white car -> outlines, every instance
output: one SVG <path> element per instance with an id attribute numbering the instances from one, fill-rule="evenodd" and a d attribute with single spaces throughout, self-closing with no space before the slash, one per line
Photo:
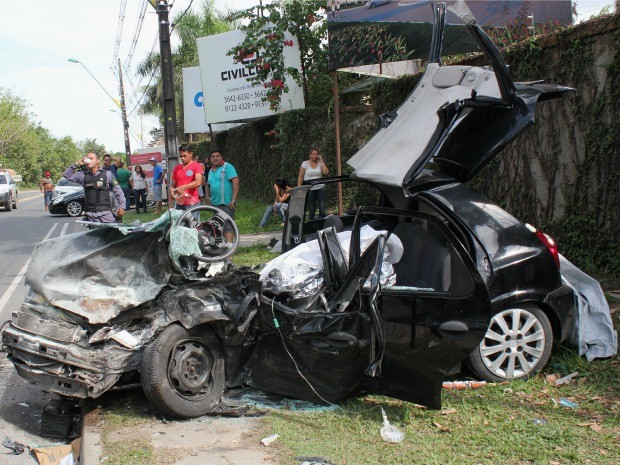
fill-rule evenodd
<path id="1" fill-rule="evenodd" d="M 0 206 L 3 206 L 6 211 L 11 211 L 13 208 L 17 209 L 18 200 L 18 196 L 17 185 L 15 181 L 9 172 L 4 170 L 0 170 Z"/>
<path id="2" fill-rule="evenodd" d="M 69 193 L 74 192 L 83 191 L 83 186 L 80 184 L 61 177 L 57 182 L 54 188 L 53 193 L 53 197 L 55 197 Z"/>
<path id="3" fill-rule="evenodd" d="M 367 2 L 366 1 L 365 7 L 368 8 L 374 8 L 377 6 L 379 6 L 387 4 L 392 3 L 392 0 L 371 0 Z"/>

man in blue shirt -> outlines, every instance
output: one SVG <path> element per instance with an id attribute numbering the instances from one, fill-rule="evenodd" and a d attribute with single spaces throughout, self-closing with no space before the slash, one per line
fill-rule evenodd
<path id="1" fill-rule="evenodd" d="M 154 199 L 156 203 L 156 208 L 155 213 L 160 214 L 162 210 L 162 190 L 164 177 L 163 174 L 163 168 L 157 163 L 157 159 L 155 157 L 151 157 L 150 160 L 151 166 L 153 166 L 153 193 Z"/>
<path id="2" fill-rule="evenodd" d="M 210 204 L 225 212 L 234 219 L 234 214 L 240 183 L 236 170 L 233 165 L 224 161 L 222 154 L 218 148 L 213 148 L 210 152 L 211 167 L 208 172 L 206 197 L 209 199 Z M 228 242 L 232 242 L 233 238 L 232 228 L 225 224 L 224 229 L 224 234 L 225 238 Z"/>

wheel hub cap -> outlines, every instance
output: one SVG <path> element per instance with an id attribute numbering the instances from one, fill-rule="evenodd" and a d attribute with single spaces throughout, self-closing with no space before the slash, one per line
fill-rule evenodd
<path id="1" fill-rule="evenodd" d="M 196 341 L 183 341 L 176 346 L 171 355 L 168 370 L 168 375 L 173 386 L 183 395 L 192 396 L 207 394 L 211 379 L 211 371 L 212 361 L 210 351 L 200 343 Z"/>
<path id="2" fill-rule="evenodd" d="M 533 371 L 540 359 L 545 349 L 545 334 L 541 323 L 533 314 L 526 310 L 517 308 L 503 311 L 494 316 L 480 348 L 482 359 L 487 368 L 498 377 L 510 379 L 522 377 Z"/>

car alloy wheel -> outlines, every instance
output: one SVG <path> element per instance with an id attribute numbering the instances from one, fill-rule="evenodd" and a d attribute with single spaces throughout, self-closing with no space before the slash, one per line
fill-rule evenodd
<path id="1" fill-rule="evenodd" d="M 528 379 L 540 371 L 548 361 L 551 351 L 553 340 L 552 328 L 548 318 L 544 312 L 538 308 L 533 306 L 524 305 L 520 307 L 511 308 L 501 311 L 494 316 L 486 333 L 478 348 L 470 356 L 470 366 L 476 375 L 486 380 L 499 382 L 509 380 Z"/>
<path id="2" fill-rule="evenodd" d="M 191 418 L 201 416 L 214 410 L 218 405 L 223 391 L 225 378 L 224 361 L 220 342 L 210 329 L 205 327 L 188 329 L 174 324 L 167 327 L 144 351 L 141 363 L 141 379 L 144 392 L 153 405 L 163 414 L 177 418 Z"/>
<path id="3" fill-rule="evenodd" d="M 78 201 L 72 201 L 67 204 L 66 210 L 68 215 L 72 217 L 76 217 L 81 215 L 83 210 L 82 204 Z"/>

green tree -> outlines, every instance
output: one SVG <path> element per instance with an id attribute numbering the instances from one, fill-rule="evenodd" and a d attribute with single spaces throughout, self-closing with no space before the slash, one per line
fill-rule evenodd
<path id="1" fill-rule="evenodd" d="M 198 66 L 199 62 L 196 40 L 197 38 L 226 32 L 235 28 L 236 22 L 229 20 L 229 12 L 221 12 L 215 8 L 213 0 L 207 0 L 202 3 L 199 12 L 188 11 L 178 14 L 173 20 L 172 34 L 176 34 L 180 40 L 180 44 L 172 52 L 175 92 L 176 111 L 179 127 L 183 128 L 182 93 L 182 69 L 187 67 Z M 163 85 L 161 79 L 161 71 L 160 54 L 156 52 L 151 52 L 138 64 L 137 73 L 144 77 L 153 77 L 153 83 L 146 88 L 144 103 L 141 106 L 141 113 L 157 115 L 162 119 L 163 115 L 162 101 Z"/>
<path id="2" fill-rule="evenodd" d="M 88 138 L 79 142 L 78 146 L 82 153 L 95 153 L 101 157 L 103 157 L 106 153 L 106 149 L 104 145 L 97 143 L 95 138 L 91 139 Z"/>
<path id="3" fill-rule="evenodd" d="M 79 149 L 70 137 L 59 139 L 52 136 L 48 129 L 34 122 L 34 118 L 27 110 L 29 105 L 26 101 L 0 89 L 0 165 L 16 170 L 22 177 L 24 183 L 28 185 L 37 184 L 44 171 L 49 170 L 53 177 L 58 177 L 66 167 L 78 158 L 80 153 Z"/>
<path id="4" fill-rule="evenodd" d="M 25 102 L 21 99 L 4 90 L 0 89 L 0 161 L 3 159 L 8 161 L 11 155 L 11 147 L 22 137 L 26 134 L 30 127 L 30 116 L 26 110 L 27 106 Z"/>
<path id="5" fill-rule="evenodd" d="M 246 39 L 227 53 L 240 62 L 249 55 L 258 52 L 259 56 L 256 61 L 245 65 L 248 69 L 256 68 L 256 74 L 247 79 L 255 84 L 262 84 L 267 91 L 263 100 L 268 102 L 272 111 L 280 108 L 282 94 L 288 90 L 285 78 L 290 75 L 303 89 L 305 105 L 322 105 L 329 101 L 329 90 L 330 84 L 326 46 L 327 42 L 327 24 L 324 18 L 326 1 L 322 0 L 284 1 L 267 4 L 262 8 L 244 10 L 233 14 L 233 20 L 241 21 L 241 29 L 246 32 Z M 301 61 L 301 69 L 285 66 L 283 58 L 284 47 L 293 46 L 295 39 L 298 43 Z M 291 34 L 294 39 L 287 39 L 285 33 Z"/>

